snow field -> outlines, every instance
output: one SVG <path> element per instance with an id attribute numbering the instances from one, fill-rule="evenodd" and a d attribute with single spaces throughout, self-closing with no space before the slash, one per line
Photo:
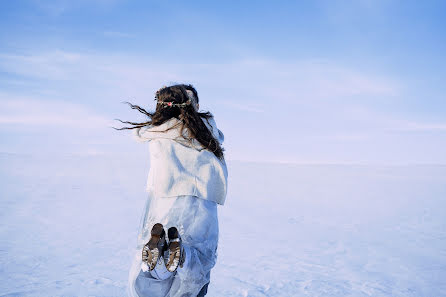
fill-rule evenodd
<path id="1" fill-rule="evenodd" d="M 228 161 L 229 175 L 229 190 L 226 205 L 219 208 L 220 236 L 217 264 L 211 274 L 211 282 L 207 296 L 288 296 L 446 296 L 446 165 L 376 166 L 344 165 L 294 165 Z M 125 296 L 127 276 L 141 213 L 146 198 L 144 190 L 149 164 L 140 162 L 142 156 L 114 155 L 33 156 L 1 153 L 0 158 L 0 224 L 0 296 Z"/>

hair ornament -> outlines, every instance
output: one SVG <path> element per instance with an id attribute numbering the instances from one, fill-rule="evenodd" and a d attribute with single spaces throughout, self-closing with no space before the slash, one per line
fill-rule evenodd
<path id="1" fill-rule="evenodd" d="M 186 106 L 191 104 L 191 100 L 189 100 L 183 103 L 175 103 L 171 101 L 158 101 L 157 104 L 161 104 L 164 107 L 186 107 Z"/>

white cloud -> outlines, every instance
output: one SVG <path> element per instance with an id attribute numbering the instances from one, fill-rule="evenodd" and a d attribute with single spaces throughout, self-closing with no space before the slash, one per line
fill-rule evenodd
<path id="1" fill-rule="evenodd" d="M 217 119 L 219 126 L 228 136 L 230 157 L 243 158 L 247 156 L 261 160 L 271 160 L 275 155 L 285 160 L 341 160 L 345 161 L 366 160 L 426 160 L 421 147 L 407 151 L 405 156 L 396 154 L 403 144 L 411 144 L 419 133 L 395 133 L 395 131 L 421 132 L 444 131 L 445 123 L 424 123 L 384 110 L 380 104 L 390 101 L 397 104 L 403 92 L 402 83 L 379 73 L 371 73 L 363 69 L 353 69 L 324 61 L 297 61 L 285 63 L 263 59 L 234 61 L 230 63 L 198 64 L 165 63 L 138 56 L 92 54 L 58 51 L 25 55 L 0 54 L 0 67 L 7 73 L 20 74 L 3 83 L 17 89 L 17 84 L 11 85 L 15 79 L 22 84 L 20 90 L 28 90 L 28 95 L 18 99 L 14 92 L 0 94 L 0 126 L 15 124 L 22 126 L 28 122 L 43 126 L 56 124 L 73 129 L 112 126 L 118 125 L 87 107 L 92 99 L 95 106 L 106 104 L 118 113 L 110 118 L 134 119 L 138 115 L 118 103 L 127 100 L 143 106 L 153 102 L 153 94 L 160 86 L 174 82 L 185 82 L 194 84 L 199 92 L 201 109 L 208 110 L 207 105 L 212 106 L 211 112 L 217 115 L 224 113 L 225 117 Z M 249 112 L 249 125 L 234 125 L 232 110 Z M 257 143 L 262 133 L 268 136 L 268 142 Z M 40 86 L 39 97 L 29 91 Z M 114 135 L 102 133 L 104 143 Z M 374 153 L 375 147 L 381 147 L 381 152 Z M 21 80 L 20 75 L 26 76 L 29 80 Z M 244 118 L 236 118 L 238 123 L 243 122 Z M 53 98 L 50 102 L 40 98 Z M 441 147 L 441 139 L 436 140 Z M 438 160 L 445 159 L 437 155 Z"/>
<path id="2" fill-rule="evenodd" d="M 28 55 L 8 54 L 0 54 L 0 67 L 4 71 L 32 78 L 40 79 L 61 80 L 71 79 L 73 76 L 81 74 L 79 70 L 83 68 L 83 63 L 86 62 L 85 57 L 78 53 L 68 52 L 66 51 L 57 50 L 45 53 Z"/>
<path id="3" fill-rule="evenodd" d="M 103 34 L 108 37 L 121 38 L 131 38 L 136 37 L 134 36 L 136 35 L 123 32 L 115 31 L 105 31 Z"/>
<path id="4" fill-rule="evenodd" d="M 240 103 L 235 102 L 231 101 L 226 101 L 222 102 L 222 104 L 230 108 L 231 108 L 243 111 L 258 113 L 262 113 L 265 112 L 265 106 L 261 104 L 245 103 L 244 102 Z"/>
<path id="5" fill-rule="evenodd" d="M 131 57 L 120 55 L 85 54 L 60 50 L 55 50 L 50 52 L 25 55 L 0 54 L 0 66 L 4 71 L 40 79 L 63 80 L 89 80 L 113 82 L 119 87 L 127 87 L 125 83 L 130 83 L 133 88 L 152 81 L 160 82 L 173 81 L 182 81 L 186 78 L 195 81 L 212 85 L 223 83 L 236 90 L 243 88 L 257 94 L 264 96 L 276 96 L 282 98 L 299 95 L 304 98 L 337 98 L 342 96 L 361 95 L 371 95 L 394 96 L 398 94 L 400 88 L 396 82 L 378 75 L 335 65 L 321 61 L 299 61 L 291 63 L 285 63 L 263 59 L 234 61 L 230 63 L 198 64 L 187 64 L 163 63 L 163 61 L 155 61 L 142 57 Z"/>
<path id="6" fill-rule="evenodd" d="M 44 100 L 26 97 L 12 96 L 8 94 L 0 94 L 0 125 L 6 125 L 13 124 L 14 126 L 21 125 L 29 127 L 42 126 L 61 126 L 70 127 L 78 129 L 97 127 L 104 127 L 112 125 L 111 121 L 105 117 L 94 112 L 82 105 L 58 100 Z"/>
<path id="7" fill-rule="evenodd" d="M 446 123 L 432 123 L 424 122 L 406 121 L 402 121 L 398 126 L 394 128 L 394 130 L 399 131 L 410 131 L 414 132 L 433 131 L 442 131 L 446 132 Z"/>
<path id="8" fill-rule="evenodd" d="M 340 141 L 345 141 L 347 142 L 352 141 L 356 142 L 357 141 L 363 141 L 369 139 L 370 136 L 366 133 L 349 133 L 338 132 L 331 134 L 326 138 Z"/>
<path id="9" fill-rule="evenodd" d="M 106 9 L 115 5 L 120 0 L 79 0 L 75 1 L 67 0 L 60 0 L 56 1 L 46 0 L 32 0 L 35 6 L 47 14 L 54 17 L 58 17 L 71 10 L 82 7 L 87 7 L 91 10 L 92 6 L 101 9 Z"/>
<path id="10" fill-rule="evenodd" d="M 241 64 L 237 72 L 254 74 L 254 78 L 258 77 L 258 81 L 263 83 L 262 86 L 271 91 L 272 94 L 283 93 L 286 95 L 294 95 L 298 94 L 307 99 L 310 98 L 314 99 L 318 98 L 327 99 L 334 98 L 338 99 L 344 96 L 361 95 L 371 95 L 394 96 L 398 94 L 400 88 L 397 82 L 388 78 L 383 78 L 382 74 L 377 74 L 369 73 L 365 70 L 351 68 L 334 64 L 327 61 L 308 60 L 285 63 L 265 60 L 261 64 L 258 60 L 253 62 L 247 61 Z"/>

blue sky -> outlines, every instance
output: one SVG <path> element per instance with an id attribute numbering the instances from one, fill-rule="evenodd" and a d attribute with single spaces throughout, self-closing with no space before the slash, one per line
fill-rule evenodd
<path id="1" fill-rule="evenodd" d="M 446 1 L 224 1 L 125 1 L 115 0 L 45 1 L 3 1 L 0 5 L 0 152 L 41 154 L 46 153 L 81 154 L 145 152 L 146 147 L 133 142 L 128 133 L 118 133 L 108 127 L 117 124 L 113 119 L 142 119 L 120 102 L 128 100 L 153 109 L 153 93 L 162 85 L 174 82 L 192 83 L 198 89 L 202 110 L 210 110 L 216 117 L 217 123 L 226 136 L 225 148 L 228 159 L 309 163 L 347 163 L 370 164 L 446 163 L 446 69 L 446 22 L 444 16 Z"/>

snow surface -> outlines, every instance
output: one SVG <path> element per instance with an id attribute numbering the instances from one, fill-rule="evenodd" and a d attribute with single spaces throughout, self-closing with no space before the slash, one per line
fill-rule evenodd
<path id="1" fill-rule="evenodd" d="M 446 296 L 446 166 L 435 165 L 384 166 L 338 165 L 292 165 L 228 161 L 229 175 L 229 190 L 226 206 L 219 207 L 220 235 L 217 266 L 212 271 L 208 296 L 212 297 L 229 296 L 393 296 Z M 127 277 L 141 213 L 146 198 L 144 190 L 149 164 L 136 155 L 40 156 L 1 153 L 0 158 L 0 277 L 0 296 L 125 296 Z"/>

